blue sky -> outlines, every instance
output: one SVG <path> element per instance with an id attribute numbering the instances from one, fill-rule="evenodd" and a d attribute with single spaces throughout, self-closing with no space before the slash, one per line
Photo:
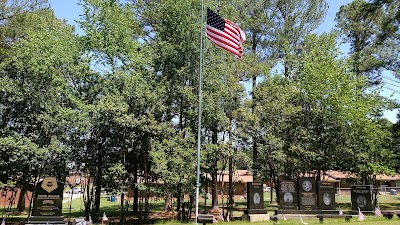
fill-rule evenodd
<path id="1" fill-rule="evenodd" d="M 75 20 L 79 20 L 80 16 L 82 13 L 82 7 L 77 4 L 81 1 L 79 0 L 49 0 L 51 7 L 54 11 L 56 16 L 61 19 L 66 19 L 68 23 L 77 26 Z M 326 31 L 330 31 L 335 25 L 334 19 L 336 14 L 339 10 L 341 6 L 347 4 L 351 2 L 351 0 L 327 0 L 329 7 L 328 12 L 326 16 L 325 21 L 319 28 L 314 31 L 317 33 L 321 33 Z M 381 94 L 384 96 L 400 101 L 400 80 L 396 80 L 390 73 L 386 72 L 383 75 L 383 81 L 386 83 Z M 384 116 L 394 123 L 396 122 L 396 114 L 398 113 L 398 109 L 393 111 L 386 111 Z M 345 46 L 340 49 L 345 53 L 347 53 L 348 49 L 347 50 Z M 77 28 L 77 32 L 80 33 L 79 28 Z"/>

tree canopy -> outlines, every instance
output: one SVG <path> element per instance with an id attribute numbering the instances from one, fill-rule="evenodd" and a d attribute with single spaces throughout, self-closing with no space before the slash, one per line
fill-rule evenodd
<path id="1" fill-rule="evenodd" d="M 207 41 L 204 42 L 204 78 L 199 80 L 201 23 L 200 7 L 195 0 L 167 1 L 139 0 L 124 1 L 112 0 L 82 0 L 83 13 L 78 22 L 82 35 L 76 35 L 74 27 L 56 17 L 45 1 L 29 0 L 24 1 L 2 0 L 0 4 L 0 181 L 4 183 L 12 181 L 23 187 L 44 176 L 54 176 L 63 181 L 70 171 L 88 175 L 90 184 L 85 189 L 85 213 L 94 219 L 100 215 L 100 195 L 102 188 L 109 188 L 123 196 L 129 189 L 134 195 L 133 210 L 139 210 L 139 201 L 143 201 L 148 214 L 148 197 L 153 193 L 165 199 L 165 210 L 172 210 L 172 198 L 176 198 L 176 208 L 179 213 L 185 201 L 193 202 L 196 185 L 196 152 L 198 129 L 198 100 L 199 86 L 203 83 L 202 124 L 200 132 L 202 193 L 210 186 L 213 192 L 212 206 L 218 207 L 216 180 L 222 170 L 250 169 L 257 180 L 294 178 L 301 173 L 311 173 L 318 177 L 326 170 L 337 170 L 356 173 L 366 182 L 371 174 L 397 172 L 399 128 L 380 116 L 384 110 L 394 105 L 389 100 L 379 95 L 379 78 L 380 72 L 389 71 L 398 76 L 399 1 L 370 1 L 356 0 L 342 7 L 338 13 L 336 30 L 319 35 L 312 33 L 323 21 L 328 5 L 324 0 L 256 1 L 247 2 L 232 0 L 211 1 L 215 11 L 239 25 L 247 35 L 242 61 Z M 340 41 L 351 43 L 350 53 L 344 56 L 339 50 Z M 125 216 L 121 209 L 121 222 Z"/>

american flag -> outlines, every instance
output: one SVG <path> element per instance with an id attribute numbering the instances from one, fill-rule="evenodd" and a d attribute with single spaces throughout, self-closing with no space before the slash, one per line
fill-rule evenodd
<path id="1" fill-rule="evenodd" d="M 213 11 L 207 8 L 207 16 L 206 35 L 209 40 L 218 46 L 232 53 L 241 58 L 242 54 L 242 44 L 246 38 L 245 33 L 234 23 L 228 20 L 223 18 L 219 15 Z"/>
<path id="2" fill-rule="evenodd" d="M 108 222 L 108 219 L 105 212 L 103 212 L 102 223 Z"/>
<path id="3" fill-rule="evenodd" d="M 283 214 L 283 211 L 282 214 L 282 218 L 283 220 L 287 220 L 286 216 Z"/>
<path id="4" fill-rule="evenodd" d="M 358 213 L 358 219 L 359 221 L 363 221 L 365 218 L 364 214 L 360 211 L 360 208 L 358 208 L 359 212 Z"/>
<path id="5" fill-rule="evenodd" d="M 375 206 L 375 216 L 382 216 L 382 213 L 378 205 L 376 208 Z"/>

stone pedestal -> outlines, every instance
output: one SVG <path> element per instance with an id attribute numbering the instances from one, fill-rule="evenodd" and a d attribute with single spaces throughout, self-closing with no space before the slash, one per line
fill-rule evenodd
<path id="1" fill-rule="evenodd" d="M 45 216 L 47 217 L 41 216 L 31 216 L 25 224 L 26 225 L 47 225 L 45 224 L 54 225 L 66 225 L 67 223 L 67 222 L 66 220 L 65 222 L 63 217 L 54 216 L 56 217 Z"/>
<path id="2" fill-rule="evenodd" d="M 270 217 L 269 214 L 243 214 L 242 216 L 242 220 L 247 221 L 253 222 L 264 221 L 270 221 Z"/>

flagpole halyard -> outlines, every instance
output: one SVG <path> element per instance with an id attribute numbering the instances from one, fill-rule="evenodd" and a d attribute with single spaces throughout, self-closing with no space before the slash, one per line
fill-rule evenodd
<path id="1" fill-rule="evenodd" d="M 197 164 L 196 185 L 196 202 L 195 223 L 197 224 L 198 217 L 199 211 L 199 190 L 201 185 L 200 182 L 200 160 L 201 138 L 201 128 L 202 106 L 202 90 L 203 68 L 203 54 L 204 30 L 205 23 L 204 20 L 204 0 L 201 0 L 201 24 L 200 22 L 201 27 L 200 31 L 201 35 L 200 40 L 200 60 L 199 71 L 198 104 L 198 123 L 197 144 Z"/>

